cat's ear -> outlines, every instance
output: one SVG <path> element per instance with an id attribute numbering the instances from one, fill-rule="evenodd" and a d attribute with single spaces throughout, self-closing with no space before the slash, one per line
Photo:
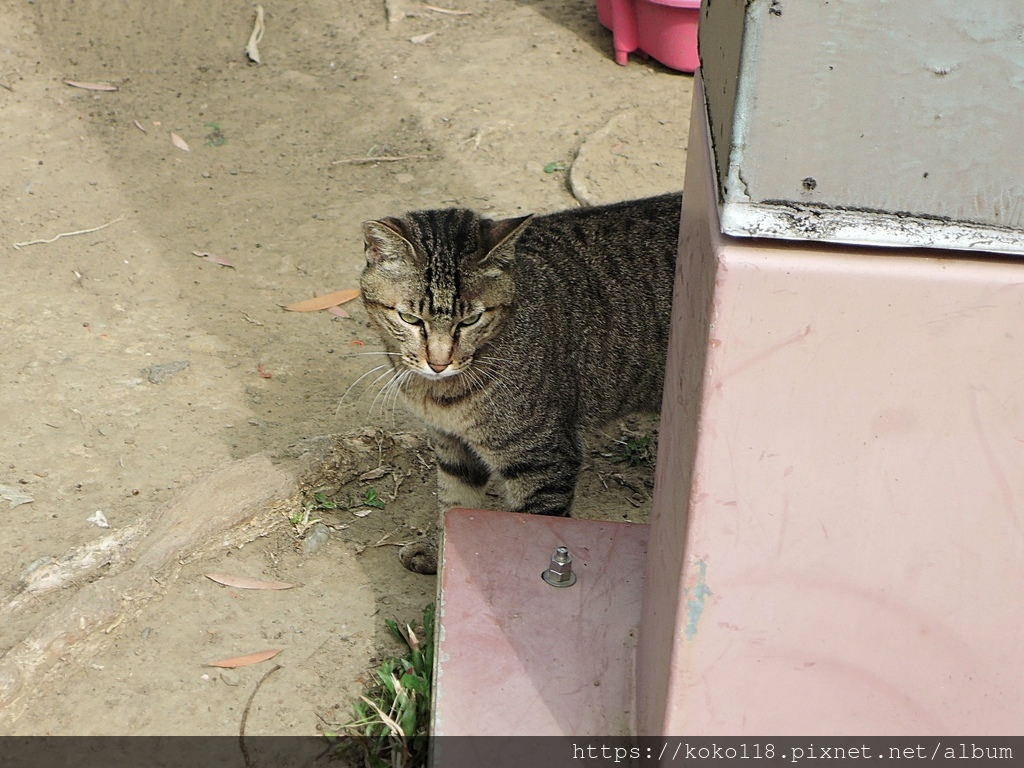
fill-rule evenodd
<path id="1" fill-rule="evenodd" d="M 533 217 L 533 213 L 523 217 L 493 221 L 494 220 L 484 220 L 482 230 L 486 253 L 485 260 L 491 260 L 511 263 L 514 259 L 514 246 L 516 241 L 526 228 Z"/>
<path id="2" fill-rule="evenodd" d="M 402 232 L 401 222 L 397 219 L 391 218 L 364 222 L 362 226 L 364 241 L 365 256 L 369 264 L 384 264 L 409 259 L 415 251 Z"/>

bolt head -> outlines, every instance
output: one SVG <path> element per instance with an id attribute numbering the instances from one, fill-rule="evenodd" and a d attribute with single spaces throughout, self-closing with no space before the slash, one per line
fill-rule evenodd
<path id="1" fill-rule="evenodd" d="M 572 558 L 567 547 L 559 546 L 552 555 L 549 568 L 541 574 L 544 581 L 553 586 L 562 587 L 570 586 L 576 582 L 576 576 L 572 570 Z"/>

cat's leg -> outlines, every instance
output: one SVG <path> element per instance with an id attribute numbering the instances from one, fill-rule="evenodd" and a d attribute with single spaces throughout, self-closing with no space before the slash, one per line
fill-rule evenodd
<path id="1" fill-rule="evenodd" d="M 486 505 L 486 488 L 491 472 L 464 441 L 441 432 L 431 431 L 431 440 L 438 466 L 438 515 L 424 539 L 405 545 L 399 552 L 400 561 L 408 570 L 426 574 L 436 573 L 438 562 L 438 548 L 444 513 L 452 507 L 480 507 Z"/>
<path id="2" fill-rule="evenodd" d="M 479 508 L 486 505 L 486 488 L 490 478 L 490 470 L 477 455 L 463 440 L 447 434 L 434 432 L 431 437 L 438 466 L 438 500 L 442 513 L 453 507 Z"/>
<path id="3" fill-rule="evenodd" d="M 582 464 L 582 442 L 576 434 L 557 435 L 547 434 L 538 436 L 521 446 L 496 472 L 503 482 L 503 497 L 505 508 L 510 511 L 557 516 L 568 516 L 574 497 L 576 484 Z"/>

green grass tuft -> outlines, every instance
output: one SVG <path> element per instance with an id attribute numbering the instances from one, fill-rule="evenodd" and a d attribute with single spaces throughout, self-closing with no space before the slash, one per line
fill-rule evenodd
<path id="1" fill-rule="evenodd" d="M 355 717 L 347 723 L 326 734 L 327 738 L 338 743 L 340 749 L 359 748 L 362 752 L 364 763 L 368 768 L 417 768 L 426 765 L 430 722 L 431 685 L 434 651 L 434 607 L 431 603 L 424 611 L 423 623 L 419 636 L 411 625 L 400 627 L 396 621 L 389 619 L 386 624 L 395 637 L 404 642 L 409 651 L 405 656 L 386 659 L 373 674 L 374 682 L 369 689 L 353 706 Z"/>

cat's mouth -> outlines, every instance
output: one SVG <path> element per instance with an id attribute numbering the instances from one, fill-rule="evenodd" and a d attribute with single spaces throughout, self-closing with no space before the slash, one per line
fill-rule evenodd
<path id="1" fill-rule="evenodd" d="M 416 372 L 429 380 L 435 381 L 453 377 L 461 374 L 463 369 L 450 364 L 440 370 L 426 364 L 423 364 L 415 369 Z"/>
<path id="2" fill-rule="evenodd" d="M 420 360 L 414 363 L 410 361 L 405 362 L 412 371 L 426 379 L 432 381 L 438 381 L 455 377 L 460 375 L 466 370 L 466 362 L 458 363 L 454 361 L 446 364 L 432 364 L 424 360 Z"/>

